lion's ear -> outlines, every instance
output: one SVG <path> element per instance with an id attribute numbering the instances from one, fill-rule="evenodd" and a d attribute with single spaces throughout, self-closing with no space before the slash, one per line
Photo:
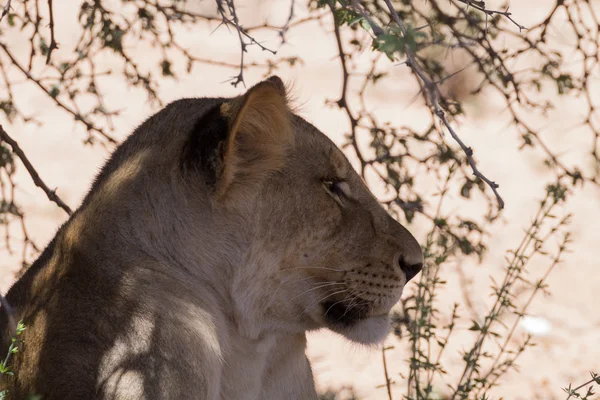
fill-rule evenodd
<path id="1" fill-rule="evenodd" d="M 293 136 L 290 123 L 290 112 L 287 105 L 285 88 L 282 82 L 278 77 L 274 76 L 254 86 L 243 95 L 226 102 L 220 106 L 220 114 L 227 121 L 228 129 L 227 139 L 221 144 L 221 170 L 216 183 L 215 194 L 219 200 L 232 196 L 243 196 L 256 190 L 265 178 L 282 167 L 287 150 L 293 142 Z"/>

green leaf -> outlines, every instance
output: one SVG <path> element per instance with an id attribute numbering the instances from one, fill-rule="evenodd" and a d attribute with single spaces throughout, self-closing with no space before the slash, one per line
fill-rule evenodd
<path id="1" fill-rule="evenodd" d="M 358 13 L 350 9 L 344 8 L 340 8 L 335 11 L 334 16 L 334 20 L 337 26 L 341 26 L 345 24 L 351 26 L 357 23 L 362 21 L 364 18 Z"/>
<path id="2" fill-rule="evenodd" d="M 460 192 L 461 196 L 466 198 L 470 198 L 470 193 L 473 187 L 473 182 L 470 180 L 466 180 L 466 181 L 461 188 Z"/>
<path id="3" fill-rule="evenodd" d="M 42 37 L 40 40 L 39 47 L 41 54 L 45 56 L 49 53 L 48 52 L 49 49 L 44 39 Z"/>
<path id="4" fill-rule="evenodd" d="M 571 75 L 567 74 L 560 74 L 556 79 L 557 88 L 558 92 L 560 95 L 568 93 L 570 90 L 574 88 L 574 84 Z"/>
<path id="5" fill-rule="evenodd" d="M 174 76 L 174 75 L 171 68 L 172 65 L 170 61 L 165 59 L 165 60 L 162 61 L 160 67 L 161 65 L 162 75 L 165 76 Z"/>
<path id="6" fill-rule="evenodd" d="M 60 93 L 60 89 L 59 89 L 58 85 L 54 85 L 49 92 L 49 94 L 52 98 L 56 98 Z"/>
<path id="7" fill-rule="evenodd" d="M 394 34 L 383 34 L 378 36 L 374 39 L 373 44 L 374 49 L 386 54 L 391 61 L 395 60 L 395 53 L 398 52 L 402 54 L 404 49 L 404 42 L 401 38 Z"/>

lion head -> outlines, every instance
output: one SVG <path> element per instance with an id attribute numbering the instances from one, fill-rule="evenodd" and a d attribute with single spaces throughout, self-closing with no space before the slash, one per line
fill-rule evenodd
<path id="1" fill-rule="evenodd" d="M 284 86 L 279 78 L 273 77 L 252 88 L 243 96 L 215 105 L 198 125 L 203 132 L 223 132 L 210 146 L 202 147 L 202 154 L 190 155 L 194 146 L 188 147 L 186 163 L 201 174 L 211 196 L 211 205 L 219 215 L 235 215 L 235 224 L 229 218 L 223 225 L 243 235 L 242 259 L 231 272 L 231 294 L 237 320 L 254 337 L 264 330 L 305 330 L 327 327 L 359 343 L 374 343 L 383 339 L 389 330 L 388 312 L 400 297 L 404 287 L 422 268 L 423 258 L 419 244 L 411 234 L 385 211 L 339 149 L 322 132 L 289 110 Z"/>

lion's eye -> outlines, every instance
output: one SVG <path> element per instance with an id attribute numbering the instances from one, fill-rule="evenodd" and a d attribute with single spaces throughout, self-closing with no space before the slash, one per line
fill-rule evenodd
<path id="1" fill-rule="evenodd" d="M 326 188 L 334 198 L 339 201 L 343 199 L 348 196 L 347 189 L 348 191 L 348 186 L 347 182 L 335 179 L 325 179 L 324 182 Z"/>

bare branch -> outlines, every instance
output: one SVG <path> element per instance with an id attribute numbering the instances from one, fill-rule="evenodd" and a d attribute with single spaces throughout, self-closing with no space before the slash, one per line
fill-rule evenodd
<path id="1" fill-rule="evenodd" d="M 476 7 L 485 8 L 485 3 L 484 1 L 474 0 L 457 0 L 459 1 L 468 5 L 468 6 L 472 6 Z"/>
<path id="2" fill-rule="evenodd" d="M 7 2 L 4 7 L 1 15 L 0 16 L 0 23 L 6 14 L 7 15 L 10 10 L 11 6 L 11 0 L 7 0 Z"/>
<path id="3" fill-rule="evenodd" d="M 242 34 L 242 29 L 239 23 L 233 0 L 218 0 L 217 3 L 219 12 L 223 20 L 223 24 L 229 24 L 233 25 L 237 32 L 240 43 L 240 70 L 239 74 L 235 77 L 233 77 L 232 84 L 235 88 L 240 82 L 245 86 L 243 75 L 244 67 L 244 55 L 247 50 L 246 49 L 247 45 L 243 39 Z M 226 17 L 225 10 L 223 6 L 223 1 L 226 4 L 233 19 L 232 21 Z"/>
<path id="4" fill-rule="evenodd" d="M 49 25 L 51 40 L 47 52 L 46 64 L 50 64 L 51 57 L 51 53 L 54 52 L 52 51 L 58 48 L 58 47 L 57 43 L 55 39 L 54 24 L 53 3 L 53 0 L 48 0 L 49 15 L 50 21 Z"/>
<path id="5" fill-rule="evenodd" d="M 385 386 L 386 386 L 388 397 L 389 400 L 393 400 L 391 389 L 391 380 L 389 376 L 387 365 L 386 357 L 385 352 L 389 349 L 384 346 L 383 346 L 381 352 L 382 350 L 382 360 L 384 371 L 384 375 L 386 382 Z"/>
<path id="6" fill-rule="evenodd" d="M 578 395 L 578 391 L 583 388 L 593 383 L 598 383 L 599 379 L 597 374 L 592 373 L 592 379 L 591 379 L 584 383 L 574 388 L 567 391 L 568 395 L 569 396 L 565 399 L 568 400 L 575 396 L 578 398 L 582 398 Z"/>
<path id="7" fill-rule="evenodd" d="M 240 71 L 238 75 L 232 78 L 232 82 L 231 83 L 234 87 L 241 83 L 245 86 L 243 74 L 244 70 L 244 56 L 247 51 L 247 45 L 254 44 L 260 47 L 262 51 L 267 51 L 275 55 L 277 52 L 264 46 L 253 37 L 240 25 L 235 6 L 234 0 L 217 0 L 218 11 L 222 19 L 222 24 L 227 26 L 232 25 L 237 32 L 240 44 L 240 49 L 241 53 L 240 60 Z M 244 41 L 244 37 L 250 40 L 250 44 Z M 228 12 L 231 18 L 227 17 L 227 12 Z M 226 10 L 225 5 L 227 7 L 227 11 Z"/>
<path id="8" fill-rule="evenodd" d="M 494 14 L 501 15 L 505 17 L 509 20 L 521 30 L 526 30 L 526 27 L 518 23 L 510 16 L 513 14 L 508 11 L 508 7 L 505 11 L 500 11 L 490 10 L 485 8 L 485 1 L 465 0 L 456 0 L 474 8 L 486 14 L 486 15 L 493 16 Z"/>
<path id="9" fill-rule="evenodd" d="M 457 142 L 465 154 L 468 162 L 475 176 L 483 180 L 492 190 L 497 199 L 498 203 L 500 209 L 504 208 L 504 202 L 497 190 L 499 185 L 486 177 L 477 169 L 476 164 L 473 158 L 473 152 L 471 148 L 466 146 L 452 127 L 447 118 L 444 111 L 440 105 L 440 98 L 439 89 L 436 84 L 422 69 L 413 51 L 407 43 L 403 46 L 408 59 L 406 63 L 419 78 L 427 95 L 426 97 L 430 106 L 446 127 L 455 141 Z M 352 3 L 354 7 L 365 19 L 371 27 L 377 37 L 385 32 L 365 11 L 358 0 L 353 0 Z M 407 29 L 404 23 L 400 19 L 390 0 L 384 0 L 392 19 L 406 38 L 407 33 Z"/>
<path id="10" fill-rule="evenodd" d="M 441 108 L 438 101 L 434 105 L 436 115 L 437 115 L 446 127 L 455 141 L 457 142 L 465 154 L 468 162 L 475 176 L 483 180 L 492 190 L 498 201 L 500 209 L 504 208 L 504 202 L 498 191 L 499 185 L 495 182 L 490 180 L 479 171 L 473 158 L 473 152 L 472 148 L 466 146 L 460 138 L 449 122 L 444 112 Z"/>
<path id="11" fill-rule="evenodd" d="M 295 0 L 291 0 L 290 10 L 289 15 L 284 25 L 279 32 L 279 34 L 281 38 L 282 43 L 286 43 L 285 35 L 290 27 L 290 23 L 294 16 Z"/>
<path id="12" fill-rule="evenodd" d="M 351 128 L 350 138 L 352 146 L 361 164 L 361 175 L 364 175 L 366 163 L 358 145 L 356 134 L 358 124 L 358 120 L 354 115 L 350 108 L 347 100 L 348 90 L 348 83 L 350 75 L 348 70 L 347 61 L 347 55 L 344 50 L 341 38 L 341 34 L 338 25 L 334 23 L 334 32 L 342 69 L 342 92 L 338 101 L 337 99 L 337 104 L 340 108 L 344 109 L 350 122 Z M 335 9 L 334 4 L 331 0 L 328 4 L 333 16 L 335 13 Z"/>
<path id="13" fill-rule="evenodd" d="M 17 155 L 29 173 L 36 186 L 40 187 L 46 194 L 49 200 L 56 204 L 68 214 L 72 214 L 72 210 L 60 198 L 56 193 L 56 190 L 52 190 L 45 184 L 16 141 L 10 137 L 0 124 L 0 138 L 7 143 L 11 147 L 13 152 Z"/>

